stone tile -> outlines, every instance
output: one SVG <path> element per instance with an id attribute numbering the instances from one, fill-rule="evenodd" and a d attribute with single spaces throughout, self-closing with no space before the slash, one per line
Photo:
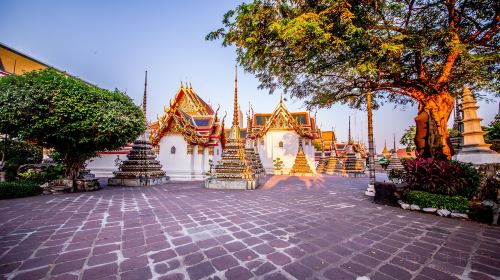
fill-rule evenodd
<path id="1" fill-rule="evenodd" d="M 148 262 L 148 260 L 146 256 L 137 256 L 139 257 L 134 257 L 129 259 L 123 260 L 120 264 L 120 271 L 124 272 L 126 271 L 133 270 L 147 266 Z"/>
<path id="2" fill-rule="evenodd" d="M 107 253 L 109 254 L 105 254 L 94 256 L 93 256 L 89 259 L 87 264 L 90 266 L 99 265 L 116 261 L 118 258 L 116 253 Z"/>
<path id="3" fill-rule="evenodd" d="M 255 252 L 250 249 L 245 249 L 234 253 L 234 256 L 240 260 L 241 261 L 250 261 L 257 258 L 258 256 Z"/>
<path id="4" fill-rule="evenodd" d="M 337 268 L 327 270 L 324 274 L 324 277 L 328 278 L 326 279 L 339 280 L 354 280 L 357 278 L 356 277 L 349 273 L 344 271 L 344 270 Z"/>
<path id="5" fill-rule="evenodd" d="M 125 272 L 120 274 L 121 280 L 139 280 L 152 279 L 152 274 L 150 269 L 148 268 L 150 267 L 145 267 L 143 268 L 142 268 Z"/>
<path id="6" fill-rule="evenodd" d="M 186 269 L 190 279 L 196 280 L 199 279 L 206 278 L 216 272 L 212 265 L 208 262 L 203 262 L 203 263 L 193 266 L 189 267 Z"/>
<path id="7" fill-rule="evenodd" d="M 239 263 L 235 258 L 230 255 L 225 255 L 211 260 L 212 265 L 218 270 L 222 270 L 222 271 L 238 265 Z"/>
<path id="8" fill-rule="evenodd" d="M 357 276 L 363 276 L 369 273 L 370 271 L 370 269 L 364 266 L 354 262 L 350 261 L 346 263 L 340 265 L 343 269 Z"/>
<path id="9" fill-rule="evenodd" d="M 233 242 L 224 244 L 224 247 L 230 252 L 235 252 L 246 248 L 247 247 L 244 243 L 237 241 Z"/>
<path id="10" fill-rule="evenodd" d="M 273 263 L 276 265 L 282 266 L 289 263 L 291 260 L 288 256 L 284 254 L 279 252 L 277 252 L 267 255 L 267 259 L 268 259 Z"/>
<path id="11" fill-rule="evenodd" d="M 105 265 L 88 268 L 87 269 L 83 271 L 83 280 L 93 280 L 106 277 L 107 276 L 116 275 L 118 270 L 118 266 L 115 262 L 111 264 L 105 264 Z"/>
<path id="12" fill-rule="evenodd" d="M 397 279 L 401 279 L 402 280 L 407 279 L 411 279 L 412 278 L 412 274 L 406 270 L 402 268 L 390 264 L 386 264 L 386 265 L 381 266 L 379 270 L 383 273 L 393 277 Z"/>
<path id="13" fill-rule="evenodd" d="M 205 255 L 209 258 L 214 258 L 220 256 L 221 256 L 227 253 L 227 252 L 224 248 L 220 247 L 216 247 L 209 249 L 205 251 L 204 250 Z"/>
<path id="14" fill-rule="evenodd" d="M 241 266 L 237 266 L 227 270 L 224 275 L 225 275 L 226 279 L 237 280 L 245 280 L 253 278 L 253 275 L 248 269 Z"/>
<path id="15" fill-rule="evenodd" d="M 283 267 L 285 271 L 289 273 L 294 277 L 297 279 L 306 279 L 312 276 L 313 274 L 312 270 L 305 266 L 295 262 L 293 262 Z"/>
<path id="16" fill-rule="evenodd" d="M 178 247 L 175 248 L 175 250 L 179 256 L 184 256 L 192 253 L 197 252 L 200 250 L 198 246 L 197 246 L 193 243 L 192 243 Z"/>
<path id="17" fill-rule="evenodd" d="M 85 259 L 81 259 L 79 260 L 75 260 L 61 263 L 57 263 L 53 268 L 51 272 L 51 275 L 57 275 L 59 274 L 72 272 L 81 270 L 85 263 Z"/>
<path id="18" fill-rule="evenodd" d="M 27 272 L 22 271 L 20 272 L 15 276 L 12 279 L 18 280 L 27 279 L 33 280 L 38 279 L 43 279 L 45 278 L 48 271 L 49 271 L 49 267 L 48 266 L 46 267 L 33 270 L 25 271 Z"/>
<path id="19" fill-rule="evenodd" d="M 154 263 L 171 259 L 177 256 L 173 249 L 167 249 L 169 250 L 164 250 L 159 252 L 153 253 L 154 254 L 150 255 L 150 258 L 152 258 Z"/>

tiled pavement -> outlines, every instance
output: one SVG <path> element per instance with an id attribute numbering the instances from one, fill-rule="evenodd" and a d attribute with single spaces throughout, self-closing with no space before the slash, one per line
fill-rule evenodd
<path id="1" fill-rule="evenodd" d="M 214 191 L 203 189 L 201 183 L 170 183 L 163 186 L 146 188 L 105 188 L 97 192 L 34 197 L 0 201 L 0 278 L 15 279 L 163 279 L 200 279 L 204 278 L 229 279 L 354 279 L 358 276 L 367 276 L 371 279 L 500 279 L 500 227 L 493 227 L 473 222 L 450 219 L 373 204 L 363 194 L 367 179 L 349 179 L 329 176 L 304 178 L 276 176 L 270 179 L 257 191 Z"/>

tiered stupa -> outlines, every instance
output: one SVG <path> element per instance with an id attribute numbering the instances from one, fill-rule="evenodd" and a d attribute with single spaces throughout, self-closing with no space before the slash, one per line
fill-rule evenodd
<path id="1" fill-rule="evenodd" d="M 490 149 L 490 144 L 486 144 L 484 140 L 484 133 L 482 130 L 480 121 L 483 120 L 477 116 L 477 111 L 478 107 L 474 98 L 468 87 L 464 86 L 462 98 L 463 126 L 463 144 L 459 152 L 453 158 L 459 161 L 476 164 L 495 163 L 500 163 L 500 154 Z"/>
<path id="2" fill-rule="evenodd" d="M 333 143 L 331 150 L 330 155 L 327 161 L 327 163 L 324 169 L 324 172 L 327 174 L 331 175 L 335 173 L 337 170 L 337 172 L 341 170 L 342 166 L 342 163 L 338 160 L 337 155 L 337 153 L 335 149 L 335 145 Z"/>
<path id="3" fill-rule="evenodd" d="M 215 166 L 215 171 L 214 175 L 205 181 L 205 187 L 211 189 L 254 189 L 258 186 L 258 182 L 252 170 L 251 161 L 246 156 L 244 142 L 241 136 L 238 117 L 237 81 L 237 75 L 235 75 L 234 107 L 232 128 L 231 129 L 230 134 L 220 159 Z"/>
<path id="4" fill-rule="evenodd" d="M 360 174 L 364 173 L 364 169 L 363 159 L 357 157 L 357 156 L 353 148 L 354 143 L 351 137 L 350 122 L 350 116 L 349 118 L 349 122 L 348 141 L 345 154 L 345 160 L 343 168 L 342 173 L 347 176 L 354 176 L 354 177 Z"/>
<path id="5" fill-rule="evenodd" d="M 299 138 L 299 145 L 297 154 L 295 160 L 294 164 L 291 169 L 289 174 L 293 176 L 309 176 L 314 175 L 314 174 L 306 159 L 302 144 L 302 138 Z"/>
<path id="6" fill-rule="evenodd" d="M 394 144 L 393 149 L 389 163 L 386 169 L 387 172 L 389 172 L 394 169 L 402 170 L 404 168 L 397 154 L 396 144 L 395 139 L 395 134 L 394 136 Z"/>
<path id="7" fill-rule="evenodd" d="M 322 149 L 320 158 L 318 164 L 316 168 L 316 171 L 319 175 L 319 173 L 323 173 L 325 168 L 325 164 L 326 160 L 324 150 Z"/>
<path id="8" fill-rule="evenodd" d="M 165 172 L 161 170 L 162 167 L 158 160 L 156 160 L 156 155 L 152 149 L 152 144 L 149 138 L 148 128 L 145 133 L 140 136 L 134 143 L 131 150 L 127 156 L 127 160 L 123 161 L 120 165 L 119 170 L 114 172 L 114 177 L 109 179 L 108 180 L 108 185 L 113 186 L 148 186 L 162 184 L 168 181 L 168 178 Z M 147 73 L 146 71 L 145 86 L 142 108 L 145 118 L 146 119 L 147 89 Z M 148 127 L 146 120 L 146 129 Z"/>
<path id="9" fill-rule="evenodd" d="M 382 152 L 382 156 L 383 154 L 384 158 L 389 159 L 391 155 L 390 151 L 388 150 L 386 142 L 385 142 L 383 151 Z"/>
<path id="10" fill-rule="evenodd" d="M 265 171 L 264 169 L 258 153 L 254 147 L 252 138 L 251 137 L 251 124 L 250 111 L 247 117 L 247 130 L 245 142 L 245 148 L 246 158 L 251 162 L 252 170 L 252 171 L 258 179 L 259 179 L 265 176 Z"/>
<path id="11" fill-rule="evenodd" d="M 463 130 L 461 112 L 459 107 L 458 98 L 457 98 L 455 106 L 455 112 L 454 121 L 453 125 L 454 135 L 450 135 L 450 141 L 455 152 L 456 154 L 459 151 L 462 143 L 462 134 Z"/>

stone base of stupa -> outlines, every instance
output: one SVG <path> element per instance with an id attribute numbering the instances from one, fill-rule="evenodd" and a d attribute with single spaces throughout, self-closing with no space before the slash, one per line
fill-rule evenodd
<path id="1" fill-rule="evenodd" d="M 258 180 L 252 180 L 254 181 L 243 179 L 230 179 L 232 180 L 226 179 L 210 178 L 205 181 L 205 188 L 209 189 L 232 190 L 253 190 L 257 188 L 258 186 Z"/>
<path id="2" fill-rule="evenodd" d="M 360 177 L 365 177 L 366 175 L 364 170 L 343 170 L 341 173 L 342 176 L 347 177 L 353 178 Z"/>
<path id="3" fill-rule="evenodd" d="M 316 174 L 312 173 L 306 172 L 308 173 L 293 172 L 295 173 L 291 173 L 288 175 L 293 176 L 305 176 L 305 177 L 309 176 L 313 176 Z"/>
<path id="4" fill-rule="evenodd" d="M 109 178 L 108 181 L 108 186 L 119 186 L 136 187 L 151 186 L 164 184 L 168 182 L 170 177 L 166 176 L 165 177 L 151 178 Z"/>
<path id="5" fill-rule="evenodd" d="M 494 151 L 489 148 L 490 144 L 486 144 L 482 145 L 463 145 L 460 150 L 453 158 L 453 159 L 458 161 L 471 163 L 476 165 L 490 163 L 500 163 L 500 154 Z"/>

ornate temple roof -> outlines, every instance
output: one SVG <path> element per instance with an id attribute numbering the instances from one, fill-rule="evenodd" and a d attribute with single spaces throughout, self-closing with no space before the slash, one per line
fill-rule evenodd
<path id="1" fill-rule="evenodd" d="M 183 135 L 186 141 L 192 145 L 211 146 L 215 146 L 224 139 L 223 121 L 221 122 L 218 116 L 218 111 L 214 112 L 210 105 L 198 96 L 191 86 L 184 87 L 182 83 L 180 88 L 171 102 L 169 106 L 165 108 L 165 114 L 159 117 L 158 120 L 150 125 L 151 132 L 151 136 L 153 144 L 157 144 L 163 136 L 170 134 L 178 134 Z"/>
<path id="2" fill-rule="evenodd" d="M 252 117 L 250 125 L 251 125 L 251 138 L 262 137 L 271 129 L 276 129 L 293 130 L 301 136 L 311 139 L 315 139 L 319 137 L 318 131 L 316 127 L 316 123 L 315 118 L 310 116 L 309 112 L 290 112 L 286 107 L 282 99 L 272 113 L 254 113 Z"/>

